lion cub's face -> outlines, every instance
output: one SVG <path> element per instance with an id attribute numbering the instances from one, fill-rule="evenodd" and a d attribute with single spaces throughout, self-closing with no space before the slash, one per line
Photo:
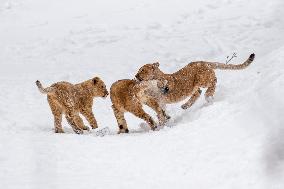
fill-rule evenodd
<path id="1" fill-rule="evenodd" d="M 109 94 L 105 84 L 104 83 L 99 77 L 96 77 L 91 80 L 92 82 L 94 93 L 97 96 L 105 98 L 109 95 L 107 94 Z"/>
<path id="2" fill-rule="evenodd" d="M 159 71 L 159 63 L 158 62 L 151 64 L 147 64 L 141 67 L 138 72 L 135 76 L 139 81 L 148 80 L 152 80 L 157 78 L 157 75 Z"/>

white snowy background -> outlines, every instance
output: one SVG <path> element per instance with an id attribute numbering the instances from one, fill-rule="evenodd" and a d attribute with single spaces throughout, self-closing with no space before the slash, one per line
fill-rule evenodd
<path id="1" fill-rule="evenodd" d="M 171 188 L 226 189 L 230 188 L 243 189 L 277 189 L 284 188 L 284 66 L 284 1 L 278 0 L 86 0 L 0 0 L 0 173 L 0 189 L 8 189 L 91 188 L 115 189 L 120 188 Z M 159 61 L 164 72 L 174 72 L 194 60 L 207 60 L 224 62 L 234 51 L 239 56 L 231 62 L 235 64 L 242 62 L 252 53 L 256 53 L 256 59 L 250 67 L 242 71 L 217 71 L 218 83 L 214 103 L 208 106 L 202 96 L 192 108 L 184 112 L 180 107 L 181 103 L 168 106 L 168 112 L 172 117 L 168 127 L 156 132 L 147 132 L 138 127 L 142 121 L 130 114 L 126 116 L 130 130 L 129 134 L 116 135 L 117 129 L 116 121 L 112 112 L 110 99 L 95 99 L 94 112 L 100 128 L 109 127 L 112 134 L 102 137 L 95 136 L 95 131 L 76 136 L 64 120 L 65 134 L 53 134 L 53 119 L 45 96 L 39 93 L 35 85 L 35 80 L 40 79 L 45 86 L 61 80 L 77 83 L 95 76 L 100 76 L 109 87 L 118 79 L 133 78 L 139 67 L 146 63 Z M 151 110 L 146 110 L 155 116 Z"/>

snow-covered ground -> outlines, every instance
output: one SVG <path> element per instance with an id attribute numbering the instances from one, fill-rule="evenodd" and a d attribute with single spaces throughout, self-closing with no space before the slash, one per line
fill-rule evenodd
<path id="1" fill-rule="evenodd" d="M 205 0 L 201 1 L 189 0 L 103 0 L 0 0 L 0 185 L 2 189 L 59 188 L 198 188 L 203 189 L 212 188 L 248 188 L 279 189 L 284 187 L 284 64 L 284 2 L 280 0 Z M 239 55 L 231 62 L 236 64 L 245 60 L 253 51 L 256 55 L 255 61 L 248 69 L 241 71 L 217 71 L 218 83 L 215 99 L 213 105 L 207 105 L 203 97 L 189 110 L 185 111 L 180 108 L 181 103 L 168 106 L 168 111 L 172 118 L 168 127 L 156 132 L 146 132 L 139 127 L 141 120 L 129 114 L 126 116 L 131 134 L 116 135 L 117 127 L 111 107 L 110 99 L 95 99 L 94 110 L 100 128 L 109 127 L 112 133 L 103 137 L 96 136 L 95 131 L 76 136 L 64 120 L 65 134 L 53 134 L 53 119 L 45 96 L 39 93 L 34 83 L 38 78 L 46 86 L 58 81 L 80 82 L 95 76 L 100 76 L 106 83 L 109 88 L 116 79 L 133 78 L 139 67 L 146 63 L 159 61 L 164 72 L 174 72 L 191 61 L 200 60 L 225 61 L 234 51 Z M 152 110 L 146 109 L 154 116 Z"/>

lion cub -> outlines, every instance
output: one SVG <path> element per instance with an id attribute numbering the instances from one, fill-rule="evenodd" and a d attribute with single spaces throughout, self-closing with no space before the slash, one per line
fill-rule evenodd
<path id="1" fill-rule="evenodd" d="M 58 82 L 44 89 L 42 85 L 37 79 L 36 84 L 40 92 L 47 95 L 47 99 L 54 117 L 54 121 L 55 133 L 64 133 L 61 123 L 62 121 L 62 115 L 65 114 L 65 117 L 71 126 L 75 133 L 82 134 L 84 130 L 88 130 L 88 127 L 85 126 L 79 114 L 80 113 L 85 116 L 85 117 L 90 124 L 93 129 L 97 128 L 97 122 L 94 116 L 92 111 L 93 99 L 95 97 L 108 97 L 108 92 L 104 83 L 98 76 L 94 78 L 75 85 L 68 82 Z"/>
<path id="2" fill-rule="evenodd" d="M 154 110 L 157 114 L 160 124 L 165 123 L 170 118 L 165 112 L 162 107 L 164 102 L 160 101 L 161 95 L 167 93 L 167 88 L 163 82 L 159 81 L 153 81 L 155 80 L 149 81 L 139 82 L 135 80 L 124 79 L 126 80 L 120 80 L 112 84 L 110 91 L 110 97 L 113 105 L 112 106 L 119 128 L 119 133 L 127 133 L 129 132 L 126 121 L 124 117 L 124 112 L 129 112 L 140 118 L 144 120 L 148 123 L 152 130 L 155 130 L 157 127 L 157 125 L 150 115 L 147 114 L 142 108 L 142 104 L 145 104 Z"/>
<path id="3" fill-rule="evenodd" d="M 199 61 L 190 63 L 183 68 L 174 73 L 170 74 L 166 74 L 162 72 L 159 68 L 159 63 L 147 64 L 141 67 L 135 77 L 140 81 L 143 81 L 159 79 L 168 80 L 167 86 L 168 84 L 169 91 L 167 94 L 163 95 L 163 99 L 166 104 L 178 102 L 183 100 L 190 96 L 192 97 L 181 107 L 184 109 L 191 107 L 201 94 L 200 88 L 207 88 L 205 95 L 207 101 L 210 101 L 213 97 L 215 91 L 217 80 L 214 69 L 229 70 L 239 70 L 244 69 L 250 65 L 253 61 L 255 57 L 255 54 L 251 54 L 247 60 L 241 64 L 236 65 L 230 64 L 226 64 L 214 62 L 209 62 Z"/>

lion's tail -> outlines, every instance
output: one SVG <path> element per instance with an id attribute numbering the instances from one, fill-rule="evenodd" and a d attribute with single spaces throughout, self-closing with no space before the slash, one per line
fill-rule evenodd
<path id="1" fill-rule="evenodd" d="M 250 65 L 253 61 L 255 57 L 255 54 L 251 54 L 247 60 L 241 64 L 233 65 L 235 64 L 227 64 L 215 62 L 209 62 L 208 65 L 213 69 L 230 70 L 239 70 L 244 69 Z"/>
<path id="2" fill-rule="evenodd" d="M 37 79 L 36 84 L 38 88 L 41 93 L 45 94 L 49 93 L 53 91 L 53 88 L 51 87 L 43 88 L 43 87 L 40 81 L 38 80 Z"/>

